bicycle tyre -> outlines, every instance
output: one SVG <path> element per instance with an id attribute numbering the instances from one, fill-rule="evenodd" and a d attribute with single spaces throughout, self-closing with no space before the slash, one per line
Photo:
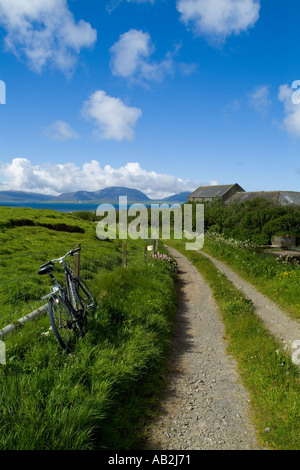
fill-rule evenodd
<path id="1" fill-rule="evenodd" d="M 85 281 L 79 277 L 77 277 L 73 278 L 76 294 L 78 301 L 85 315 L 89 312 L 94 310 L 96 307 L 96 301 Z"/>
<path id="2" fill-rule="evenodd" d="M 47 308 L 51 326 L 54 334 L 62 348 L 67 349 L 73 344 L 76 337 L 83 338 L 83 333 L 81 325 L 72 306 L 67 299 L 63 300 L 60 296 L 56 295 L 49 300 Z"/>

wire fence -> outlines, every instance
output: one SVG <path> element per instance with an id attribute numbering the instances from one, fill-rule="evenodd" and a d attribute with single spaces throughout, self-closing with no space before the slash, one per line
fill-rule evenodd
<path id="1" fill-rule="evenodd" d="M 0 258 L 0 329 L 26 315 L 42 306 L 41 297 L 50 292 L 51 282 L 49 276 L 38 276 L 38 270 L 41 264 L 59 257 L 64 253 L 54 250 L 45 252 L 33 253 L 25 255 L 9 256 Z M 99 252 L 99 246 L 89 246 L 82 249 L 80 268 L 80 276 L 86 280 L 92 280 L 103 270 L 111 270 L 118 266 L 122 266 L 122 251 L 117 251 L 105 256 L 101 256 Z M 55 265 L 53 273 L 58 282 L 64 283 L 64 273 L 59 265 Z M 70 258 L 70 267 L 72 268 L 72 258 Z M 92 251 L 94 252 L 94 257 L 90 256 Z"/>
<path id="2" fill-rule="evenodd" d="M 55 250 L 11 256 L 0 257 L 0 330 L 10 324 L 38 309 L 43 305 L 41 298 L 50 292 L 51 282 L 49 276 L 38 276 L 38 270 L 41 265 L 52 259 L 58 258 L 64 253 L 64 249 Z M 113 247 L 115 251 L 111 250 L 106 254 L 102 254 L 99 245 L 82 245 L 80 257 L 80 276 L 88 282 L 94 280 L 103 271 L 111 271 L 122 266 L 125 268 L 137 258 L 147 260 L 147 252 L 151 242 L 146 242 L 140 246 L 133 244 L 128 249 L 127 242 L 121 242 Z M 58 282 L 64 284 L 64 273 L 59 265 L 55 265 L 53 273 Z M 77 257 L 73 257 L 68 260 L 72 270 L 73 266 L 73 260 Z M 154 245 L 152 250 L 157 249 L 158 245 Z M 70 247 L 65 250 L 69 251 Z"/>

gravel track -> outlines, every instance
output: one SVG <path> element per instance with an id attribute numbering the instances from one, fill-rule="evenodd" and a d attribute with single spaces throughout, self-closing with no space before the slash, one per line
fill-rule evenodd
<path id="1" fill-rule="evenodd" d="M 159 417 L 152 423 L 147 444 L 147 449 L 182 450 L 255 450 L 260 448 L 256 438 L 255 431 L 251 418 L 250 398 L 239 377 L 235 360 L 226 353 L 226 342 L 224 326 L 210 288 L 198 271 L 185 257 L 174 249 L 167 248 L 178 263 L 178 295 L 179 301 L 175 329 L 175 335 L 170 354 L 166 389 L 158 410 Z"/>
<path id="2" fill-rule="evenodd" d="M 227 265 L 202 251 L 201 254 L 209 259 L 216 267 L 220 271 L 225 274 L 228 279 L 249 299 L 253 302 L 255 313 L 260 319 L 275 338 L 281 342 L 286 350 L 292 355 L 296 351 L 292 347 L 292 345 L 295 341 L 300 340 L 300 321 L 292 319 L 271 300 L 259 292 L 257 290 L 253 285 L 246 281 Z"/>

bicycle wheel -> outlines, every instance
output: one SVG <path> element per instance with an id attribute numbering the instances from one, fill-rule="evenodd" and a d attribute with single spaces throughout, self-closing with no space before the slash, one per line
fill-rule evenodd
<path id="1" fill-rule="evenodd" d="M 79 308 L 83 310 L 83 315 L 86 316 L 86 314 L 90 311 L 94 310 L 96 307 L 96 301 L 86 283 L 81 278 L 77 277 L 73 279 L 75 287 L 76 295 L 78 300 L 79 306 Z"/>
<path id="2" fill-rule="evenodd" d="M 57 339 L 59 343 L 64 349 L 68 349 L 77 337 L 83 337 L 83 334 L 80 322 L 78 320 L 75 312 L 73 308 L 66 298 L 64 302 L 61 297 L 57 295 L 53 295 L 49 301 L 47 308 L 50 321 L 53 332 Z"/>

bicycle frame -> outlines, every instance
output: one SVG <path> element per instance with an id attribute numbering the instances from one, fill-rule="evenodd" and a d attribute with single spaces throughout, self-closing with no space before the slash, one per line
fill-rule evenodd
<path id="1" fill-rule="evenodd" d="M 61 258 L 51 260 L 51 261 L 43 266 L 49 265 L 53 265 L 57 262 L 62 265 L 65 273 L 66 295 L 63 288 L 58 282 L 55 278 L 52 272 L 50 273 L 50 277 L 54 285 L 51 289 L 51 293 L 46 296 L 42 297 L 43 303 L 47 299 L 54 296 L 58 292 L 64 301 L 66 297 L 70 303 L 73 307 L 76 312 L 78 309 L 78 304 L 74 285 L 73 280 L 73 276 L 68 266 L 64 260 L 67 256 L 72 255 L 72 256 L 80 251 L 80 248 L 69 252 Z"/>
<path id="2" fill-rule="evenodd" d="M 41 266 L 38 273 L 41 275 L 49 275 L 53 284 L 50 289 L 50 293 L 42 298 L 44 304 L 48 313 L 52 329 L 61 346 L 68 350 L 69 335 L 74 333 L 78 338 L 83 338 L 87 319 L 88 311 L 92 309 L 95 305 L 95 301 L 91 293 L 83 280 L 78 277 L 74 277 L 72 270 L 65 261 L 66 256 L 73 256 L 80 252 L 80 248 L 72 250 L 62 257 L 48 262 Z M 65 286 L 60 284 L 56 279 L 53 273 L 53 266 L 57 263 L 63 267 L 65 278 Z"/>
<path id="3" fill-rule="evenodd" d="M 77 312 L 78 308 L 78 304 L 74 285 L 73 281 L 73 277 L 66 264 L 63 266 L 65 273 L 65 277 L 67 293 L 67 297 L 70 302 L 73 306 L 73 307 Z"/>

